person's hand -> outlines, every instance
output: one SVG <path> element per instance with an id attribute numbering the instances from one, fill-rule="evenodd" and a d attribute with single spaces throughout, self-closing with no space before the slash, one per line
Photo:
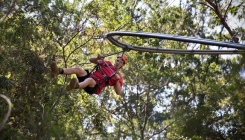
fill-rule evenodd
<path id="1" fill-rule="evenodd" d="M 116 81 L 118 81 L 120 78 L 121 77 L 117 74 L 115 74 Z"/>
<path id="2" fill-rule="evenodd" d="M 97 58 L 98 60 L 104 57 L 102 56 L 104 55 L 99 54 L 98 54 Z"/>

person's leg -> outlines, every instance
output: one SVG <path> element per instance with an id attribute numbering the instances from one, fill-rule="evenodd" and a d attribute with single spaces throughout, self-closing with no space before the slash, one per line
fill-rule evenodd
<path id="1" fill-rule="evenodd" d="M 96 81 L 94 79 L 90 78 L 85 79 L 84 81 L 79 83 L 77 79 L 78 78 L 75 78 L 71 79 L 71 80 L 69 85 L 67 85 L 66 90 L 69 91 L 72 89 L 78 89 L 78 88 L 82 89 L 88 86 L 89 87 L 94 87 L 96 85 Z"/>
<path id="2" fill-rule="evenodd" d="M 58 67 L 55 61 L 54 60 L 51 64 L 51 77 L 53 77 L 53 78 L 57 76 L 59 74 L 67 74 L 65 75 L 75 74 L 79 77 L 81 77 L 87 75 L 87 72 L 86 71 L 82 69 L 77 67 L 78 68 L 65 68 L 63 69 Z"/>
<path id="3" fill-rule="evenodd" d="M 82 82 L 79 83 L 79 88 L 83 89 L 84 88 L 88 86 L 89 87 L 94 87 L 96 85 L 96 81 L 95 80 L 91 78 L 88 78 L 86 79 Z"/>
<path id="4" fill-rule="evenodd" d="M 79 77 L 83 77 L 83 76 L 87 75 L 87 73 L 84 69 L 77 67 L 75 68 L 63 68 L 63 74 L 70 75 L 71 74 L 75 74 Z"/>

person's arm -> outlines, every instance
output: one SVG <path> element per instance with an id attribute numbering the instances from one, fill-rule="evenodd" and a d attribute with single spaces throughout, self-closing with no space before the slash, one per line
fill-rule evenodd
<path id="1" fill-rule="evenodd" d="M 98 64 L 100 59 L 102 58 L 102 55 L 100 53 L 97 57 L 93 57 L 88 60 L 92 63 Z"/>
<path id="2" fill-rule="evenodd" d="M 120 81 L 120 78 L 118 74 L 116 74 L 115 77 L 116 78 L 116 82 L 114 88 L 117 95 L 119 95 L 121 93 L 122 89 L 121 85 L 119 79 Z"/>

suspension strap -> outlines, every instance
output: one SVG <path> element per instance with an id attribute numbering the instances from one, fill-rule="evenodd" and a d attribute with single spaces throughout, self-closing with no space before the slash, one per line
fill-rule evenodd
<path id="1" fill-rule="evenodd" d="M 122 51 L 111 53 L 103 55 L 103 58 L 117 54 L 122 53 L 123 55 L 125 51 L 129 51 L 129 49 L 127 48 L 123 48 Z"/>
<path id="2" fill-rule="evenodd" d="M 89 72 L 91 73 L 99 69 L 100 69 L 100 65 L 98 64 L 96 64 L 92 70 Z"/>

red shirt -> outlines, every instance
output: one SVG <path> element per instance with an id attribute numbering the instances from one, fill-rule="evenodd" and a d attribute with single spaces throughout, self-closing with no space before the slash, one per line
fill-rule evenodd
<path id="1" fill-rule="evenodd" d="M 116 77 L 113 75 L 116 73 L 116 69 L 114 67 L 111 63 L 112 62 L 108 61 L 101 60 L 99 61 L 100 69 L 96 70 L 95 72 L 91 73 L 90 77 L 91 77 L 97 82 L 98 86 L 98 87 L 94 94 L 100 94 L 102 90 L 106 85 L 107 83 L 111 86 L 115 86 L 116 82 Z M 117 73 L 119 76 L 120 77 L 119 82 L 121 87 L 122 87 L 123 81 L 123 79 L 120 73 L 118 71 Z M 106 77 L 110 79 L 108 81 L 104 78 Z M 108 77 L 112 77 L 110 78 Z"/>

